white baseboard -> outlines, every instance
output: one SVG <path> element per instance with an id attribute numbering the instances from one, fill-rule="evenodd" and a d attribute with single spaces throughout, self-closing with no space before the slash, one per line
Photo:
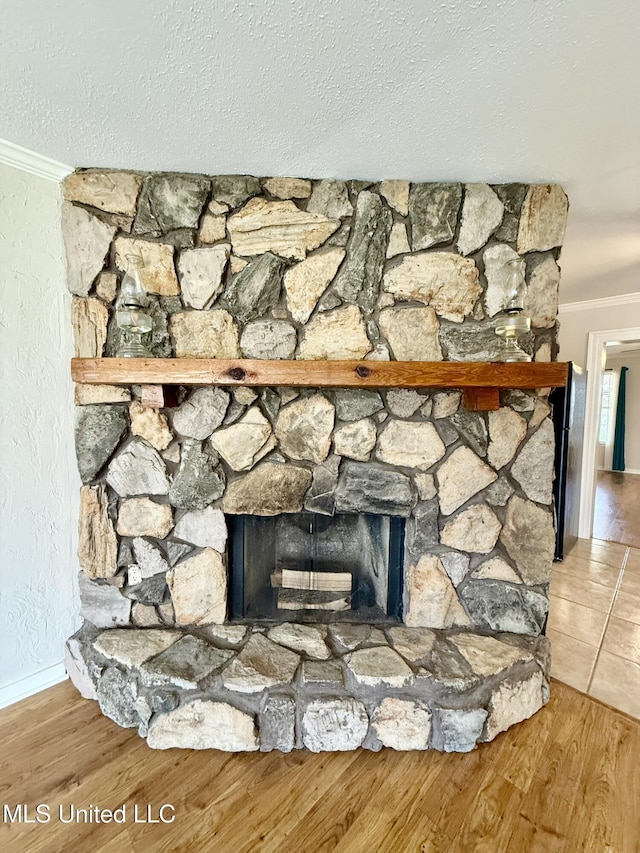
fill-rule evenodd
<path id="1" fill-rule="evenodd" d="M 68 677 L 63 662 L 50 666 L 40 671 L 0 688 L 0 709 L 13 704 L 63 681 Z"/>
<path id="2" fill-rule="evenodd" d="M 598 471 L 602 471 L 611 473 L 615 473 L 632 474 L 636 475 L 640 474 L 640 469 L 625 468 L 625 471 L 621 472 L 606 468 L 602 466 L 598 466 Z"/>

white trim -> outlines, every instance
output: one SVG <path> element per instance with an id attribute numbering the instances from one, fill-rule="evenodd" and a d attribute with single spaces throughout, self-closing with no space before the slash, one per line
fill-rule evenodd
<path id="1" fill-rule="evenodd" d="M 600 409 L 601 385 L 606 362 L 605 342 L 613 340 L 620 341 L 640 339 L 640 327 L 629 328 L 590 332 L 588 336 L 587 361 L 586 365 L 587 379 L 583 449 L 580 496 L 579 525 L 578 537 L 588 539 L 592 537 L 596 479 L 596 467 Z"/>
<path id="2" fill-rule="evenodd" d="M 0 709 L 13 704 L 63 681 L 68 677 L 63 663 L 57 663 L 5 686 L 0 688 Z"/>
<path id="3" fill-rule="evenodd" d="M 560 304 L 557 310 L 559 314 L 589 310 L 593 310 L 630 304 L 635 304 L 640 303 L 640 291 L 631 293 L 575 302 Z"/>
<path id="4" fill-rule="evenodd" d="M 636 475 L 640 474 L 640 469 L 637 469 L 625 468 L 625 471 L 621 472 L 611 472 L 613 473 L 632 474 Z"/>
<path id="5" fill-rule="evenodd" d="M 52 181 L 59 182 L 70 173 L 74 171 L 73 167 L 61 163 L 45 156 L 2 139 L 0 139 L 0 162 L 29 173 Z"/>

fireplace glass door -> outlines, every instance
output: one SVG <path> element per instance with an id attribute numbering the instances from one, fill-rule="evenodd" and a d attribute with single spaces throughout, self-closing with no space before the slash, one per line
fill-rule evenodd
<path id="1" fill-rule="evenodd" d="M 230 615 L 232 619 L 291 621 L 381 621 L 396 622 L 401 620 L 402 560 L 404 540 L 404 519 L 372 514 L 341 514 L 330 516 L 312 513 L 297 513 L 270 517 L 254 516 L 231 516 L 230 593 Z"/>

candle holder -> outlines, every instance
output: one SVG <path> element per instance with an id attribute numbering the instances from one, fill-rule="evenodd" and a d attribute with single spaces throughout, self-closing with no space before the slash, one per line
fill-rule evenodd
<path id="1" fill-rule="evenodd" d="M 120 294 L 116 303 L 116 322 L 120 332 L 120 345 L 116 353 L 117 357 L 130 358 L 148 358 L 153 356 L 147 345 L 148 336 L 154 325 L 151 317 L 144 309 L 146 305 L 146 292 L 141 280 L 141 271 L 143 267 L 143 259 L 138 255 L 127 255 L 127 268 L 122 281 Z"/>
<path id="2" fill-rule="evenodd" d="M 516 258 L 506 263 L 510 269 L 510 287 L 507 304 L 495 320 L 495 334 L 502 338 L 503 344 L 498 360 L 504 362 L 530 362 L 532 357 L 520 347 L 517 342 L 518 337 L 530 331 L 531 325 L 530 317 L 523 313 L 526 287 L 524 275 L 524 259 Z"/>

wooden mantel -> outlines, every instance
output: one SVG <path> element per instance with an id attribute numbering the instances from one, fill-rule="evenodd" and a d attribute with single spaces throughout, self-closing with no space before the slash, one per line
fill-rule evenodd
<path id="1" fill-rule="evenodd" d="M 527 389 L 563 386 L 567 383 L 568 364 L 559 362 L 506 363 L 472 362 L 453 362 L 302 360 L 271 360 L 166 358 L 148 359 L 104 358 L 73 358 L 71 365 L 72 379 L 78 383 L 124 385 L 224 385 L 363 388 L 455 388 L 463 390 L 465 407 L 472 410 L 493 410 L 499 408 L 499 390 L 504 389 Z"/>

